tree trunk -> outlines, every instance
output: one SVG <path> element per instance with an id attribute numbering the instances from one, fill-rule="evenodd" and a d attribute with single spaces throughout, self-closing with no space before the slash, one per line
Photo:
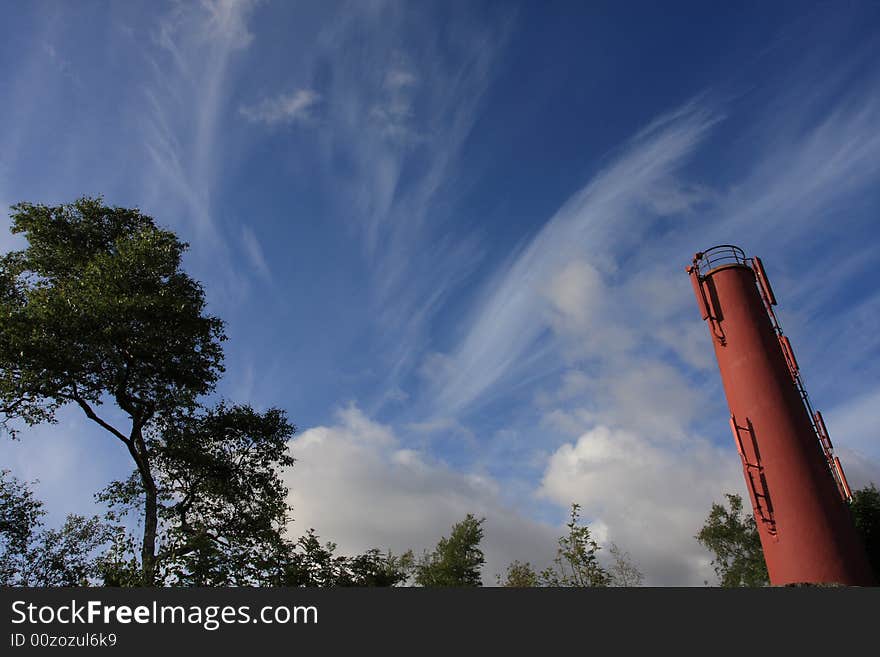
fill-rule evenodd
<path id="1" fill-rule="evenodd" d="M 142 563 L 142 586 L 156 586 L 156 539 L 158 524 L 158 490 L 152 474 L 149 456 L 140 425 L 137 421 L 132 432 L 129 448 L 137 466 L 144 490 L 144 530 L 141 555 Z"/>
<path id="2" fill-rule="evenodd" d="M 142 546 L 142 574 L 144 586 L 155 586 L 156 555 L 155 549 L 158 518 L 157 492 L 151 477 L 144 477 L 142 472 L 142 477 L 145 490 L 145 509 L 144 532 Z"/>
<path id="3" fill-rule="evenodd" d="M 76 383 L 71 383 L 72 393 L 64 398 L 77 402 L 88 417 L 116 437 L 125 444 L 140 474 L 145 496 L 145 514 L 141 556 L 142 560 L 142 586 L 156 586 L 156 538 L 158 526 L 158 489 L 152 474 L 148 450 L 141 431 L 154 412 L 152 408 L 145 412 L 139 411 L 122 398 L 122 392 L 117 392 L 116 398 L 118 406 L 131 415 L 133 423 L 131 433 L 128 437 L 98 416 L 86 400 L 77 392 Z"/>

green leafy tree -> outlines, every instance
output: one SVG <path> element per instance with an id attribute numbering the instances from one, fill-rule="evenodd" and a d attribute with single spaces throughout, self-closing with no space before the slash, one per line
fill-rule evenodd
<path id="1" fill-rule="evenodd" d="M 402 585 L 408 580 L 414 564 L 413 552 L 408 551 L 400 555 L 395 555 L 389 551 L 383 552 L 376 548 L 348 559 L 346 577 L 340 581 L 340 586 L 377 587 L 389 587 Z"/>
<path id="2" fill-rule="evenodd" d="M 542 585 L 554 587 L 603 587 L 611 584 L 611 577 L 607 570 L 600 565 L 597 553 L 602 549 L 592 537 L 588 526 L 580 524 L 579 514 L 580 506 L 572 503 L 569 522 L 567 524 L 568 534 L 559 538 L 557 553 L 552 565 L 540 573 L 539 577 Z"/>
<path id="3" fill-rule="evenodd" d="M 306 534 L 301 537 L 291 546 L 287 557 L 284 563 L 284 570 L 280 584 L 297 587 L 330 587 L 337 586 L 339 582 L 345 578 L 347 560 L 344 556 L 335 554 L 337 546 L 331 542 L 322 544 L 314 529 L 310 529 Z"/>
<path id="4" fill-rule="evenodd" d="M 26 578 L 25 574 L 28 564 L 29 552 L 38 530 L 42 523 L 41 519 L 45 512 L 40 501 L 35 498 L 31 490 L 12 476 L 8 470 L 0 470 L 0 584 L 5 585 L 21 584 Z"/>
<path id="5" fill-rule="evenodd" d="M 101 572 L 99 555 L 111 540 L 116 529 L 104 523 L 97 517 L 88 518 L 77 515 L 69 515 L 61 529 L 42 530 L 42 517 L 45 513 L 42 502 L 36 499 L 28 486 L 20 482 L 5 470 L 0 473 L 0 585 L 15 586 L 86 586 L 100 579 Z"/>
<path id="6" fill-rule="evenodd" d="M 413 557 L 411 551 L 397 557 L 390 552 L 383 553 L 376 549 L 372 549 L 360 555 L 349 557 L 336 554 L 336 545 L 331 542 L 322 543 L 312 528 L 292 545 L 284 562 L 284 569 L 280 579 L 275 584 L 299 587 L 388 587 L 400 585 L 406 581 L 412 568 Z"/>
<path id="7" fill-rule="evenodd" d="M 867 486 L 854 492 L 850 507 L 855 525 L 861 536 L 867 552 L 869 560 L 876 578 L 880 579 L 880 490 L 872 483 Z"/>
<path id="8" fill-rule="evenodd" d="M 597 587 L 614 586 L 625 587 L 638 586 L 643 582 L 644 576 L 628 553 L 612 542 L 609 551 L 613 562 L 607 568 L 600 564 L 598 553 L 602 548 L 592 537 L 588 526 L 580 523 L 580 506 L 572 503 L 568 525 L 568 533 L 558 539 L 557 554 L 551 566 L 539 572 L 528 563 L 515 561 L 508 565 L 505 575 L 496 577 L 499 585 L 507 587 Z"/>
<path id="9" fill-rule="evenodd" d="M 138 557 L 138 552 L 134 537 L 120 527 L 111 537 L 109 548 L 100 555 L 97 560 L 97 575 L 103 586 L 112 587 L 133 587 L 140 586 L 142 582 L 142 571 Z"/>
<path id="10" fill-rule="evenodd" d="M 221 341 L 225 339 L 222 320 L 205 313 L 205 295 L 200 285 L 181 270 L 181 258 L 187 247 L 170 231 L 159 228 L 152 218 L 137 210 L 106 206 L 100 198 L 83 198 L 71 204 L 51 206 L 22 203 L 12 207 L 12 232 L 26 236 L 28 247 L 0 257 L 0 409 L 6 428 L 15 432 L 10 420 L 18 419 L 30 424 L 55 421 L 55 412 L 68 403 L 79 407 L 85 415 L 123 445 L 133 461 L 143 493 L 143 532 L 140 552 L 143 584 L 155 583 L 157 533 L 160 490 L 156 479 L 155 456 L 145 431 L 155 419 L 196 407 L 198 397 L 211 391 L 223 369 Z M 128 416 L 124 423 L 115 422 L 100 407 L 109 400 Z"/>
<path id="11" fill-rule="evenodd" d="M 40 551 L 25 552 L 43 508 L 27 493 L 8 509 L 7 562 L 27 558 L 40 562 L 46 586 L 81 578 L 86 561 L 58 560 L 59 552 L 76 555 L 75 543 L 89 549 L 101 540 L 110 547 L 90 565 L 106 585 L 243 585 L 384 586 L 405 582 L 412 567 L 412 553 L 397 556 L 374 549 L 353 557 L 337 556 L 332 542 L 322 546 L 312 531 L 295 542 L 285 538 L 290 511 L 281 472 L 294 463 L 286 447 L 295 430 L 279 408 L 260 413 L 249 406 L 221 403 L 208 410 L 198 400 L 213 390 L 222 370 L 223 321 L 205 313 L 204 290 L 179 267 L 187 245 L 138 210 L 106 206 L 101 199 L 83 198 L 71 204 L 52 207 L 23 203 L 13 207 L 12 231 L 26 236 L 28 247 L 0 257 L 0 422 L 15 438 L 18 423 L 54 422 L 57 409 L 69 404 L 79 407 L 89 419 L 126 447 L 135 468 L 129 479 L 112 482 L 97 497 L 109 506 L 108 520 L 115 524 L 134 513 L 143 528 L 139 541 L 117 526 L 72 516 L 61 531 L 44 533 Z M 121 423 L 118 412 L 102 410 L 112 403 L 128 417 Z"/>
<path id="12" fill-rule="evenodd" d="M 157 429 L 154 436 L 158 470 L 163 494 L 160 514 L 164 540 L 158 555 L 159 565 L 179 583 L 202 586 L 217 585 L 254 585 L 264 582 L 283 546 L 283 538 L 289 518 L 288 491 L 281 478 L 282 471 L 295 463 L 288 450 L 288 442 L 296 430 L 281 409 L 272 409 L 260 414 L 248 405 L 228 406 L 221 402 L 216 408 L 176 418 Z"/>
<path id="13" fill-rule="evenodd" d="M 714 503 L 708 518 L 696 539 L 714 554 L 713 565 L 723 587 L 752 586 L 765 586 L 769 584 L 769 578 L 758 531 L 753 515 L 743 511 L 743 502 L 739 495 L 727 494 L 729 509 Z M 875 573 L 880 572 L 880 491 L 873 483 L 854 492 L 850 507 L 854 523 L 866 548 L 870 562 Z"/>
<path id="14" fill-rule="evenodd" d="M 480 546 L 484 534 L 483 525 L 485 518 L 478 519 L 468 513 L 465 519 L 454 525 L 449 536 L 441 538 L 434 550 L 424 555 L 415 566 L 415 583 L 425 587 L 473 587 L 482 585 L 481 570 L 485 562 L 484 554 Z"/>
<path id="15" fill-rule="evenodd" d="M 55 587 L 86 586 L 100 579 L 101 574 L 99 552 L 103 550 L 118 530 L 106 524 L 98 517 L 87 517 L 71 514 L 60 529 L 44 531 L 37 544 L 31 552 L 30 565 L 31 576 L 28 585 L 42 587 Z"/>
<path id="16" fill-rule="evenodd" d="M 273 408 L 262 414 L 245 405 L 229 406 L 221 401 L 215 408 L 176 414 L 157 422 L 145 431 L 145 441 L 153 457 L 154 478 L 158 491 L 159 522 L 157 527 L 156 582 L 161 584 L 207 586 L 236 585 L 258 585 L 269 579 L 286 547 L 283 538 L 288 520 L 287 489 L 281 478 L 282 469 L 294 464 L 286 446 L 295 430 L 281 410 Z M 126 481 L 112 483 L 99 497 L 112 508 L 114 520 L 140 507 L 145 493 L 140 476 L 136 472 Z"/>
<path id="17" fill-rule="evenodd" d="M 497 579 L 499 586 L 513 588 L 525 588 L 538 587 L 541 585 L 539 576 L 529 562 L 522 562 L 515 560 L 509 564 L 503 577 L 498 574 Z"/>
<path id="18" fill-rule="evenodd" d="M 743 502 L 741 496 L 734 494 L 726 494 L 729 508 L 713 502 L 710 513 L 704 525 L 696 537 L 701 544 L 714 554 L 713 565 L 722 587 L 757 587 L 769 585 L 769 579 L 760 539 L 753 515 L 743 511 Z"/>

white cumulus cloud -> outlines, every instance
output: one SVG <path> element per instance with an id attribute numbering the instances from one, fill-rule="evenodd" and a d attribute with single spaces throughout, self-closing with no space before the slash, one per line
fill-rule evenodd
<path id="1" fill-rule="evenodd" d="M 606 540 L 615 542 L 628 551 L 644 571 L 647 585 L 701 585 L 704 581 L 715 582 L 709 553 L 700 546 L 694 537 L 704 522 L 713 501 L 723 502 L 723 492 L 737 492 L 745 496 L 739 459 L 731 450 L 723 450 L 697 438 L 677 444 L 651 439 L 631 432 L 597 426 L 582 434 L 575 442 L 562 445 L 550 458 L 540 489 L 540 495 L 562 504 L 576 502 L 582 505 L 583 517 L 608 535 Z"/>
<path id="2" fill-rule="evenodd" d="M 483 475 L 458 472 L 441 463 L 430 460 L 423 452 L 405 447 L 391 428 L 371 420 L 355 405 L 339 411 L 335 425 L 310 428 L 292 442 L 291 452 L 297 462 L 284 478 L 289 487 L 294 520 L 289 530 L 297 536 L 314 527 L 322 539 L 336 541 L 342 553 L 352 554 L 372 547 L 387 548 L 400 552 L 411 548 L 418 554 L 431 547 L 468 513 L 486 518 L 484 548 L 488 560 L 482 574 L 486 584 L 492 584 L 508 563 L 515 559 L 545 566 L 552 559 L 560 529 L 534 521 L 510 508 L 502 501 L 497 482 Z"/>

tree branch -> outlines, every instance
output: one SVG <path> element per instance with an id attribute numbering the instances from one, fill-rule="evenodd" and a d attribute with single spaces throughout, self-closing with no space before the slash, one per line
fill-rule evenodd
<path id="1" fill-rule="evenodd" d="M 117 429 L 99 417 L 85 399 L 83 399 L 79 394 L 74 383 L 72 395 L 62 395 L 62 397 L 76 402 L 82 409 L 85 413 L 87 417 L 112 434 L 130 448 L 132 444 L 131 439 L 127 437 Z"/>

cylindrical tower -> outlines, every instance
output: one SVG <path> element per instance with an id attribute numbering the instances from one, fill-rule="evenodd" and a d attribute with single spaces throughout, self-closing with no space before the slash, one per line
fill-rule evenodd
<path id="1" fill-rule="evenodd" d="M 696 254 L 688 270 L 703 320 L 708 322 L 730 412 L 730 425 L 742 462 L 746 485 L 750 495 L 772 585 L 799 583 L 835 583 L 847 585 L 873 585 L 874 577 L 846 504 L 851 496 L 839 459 L 835 458 L 821 414 L 811 409 L 789 339 L 783 334 L 772 307 L 777 303 L 759 258 L 746 258 L 741 248 L 724 244 Z"/>

